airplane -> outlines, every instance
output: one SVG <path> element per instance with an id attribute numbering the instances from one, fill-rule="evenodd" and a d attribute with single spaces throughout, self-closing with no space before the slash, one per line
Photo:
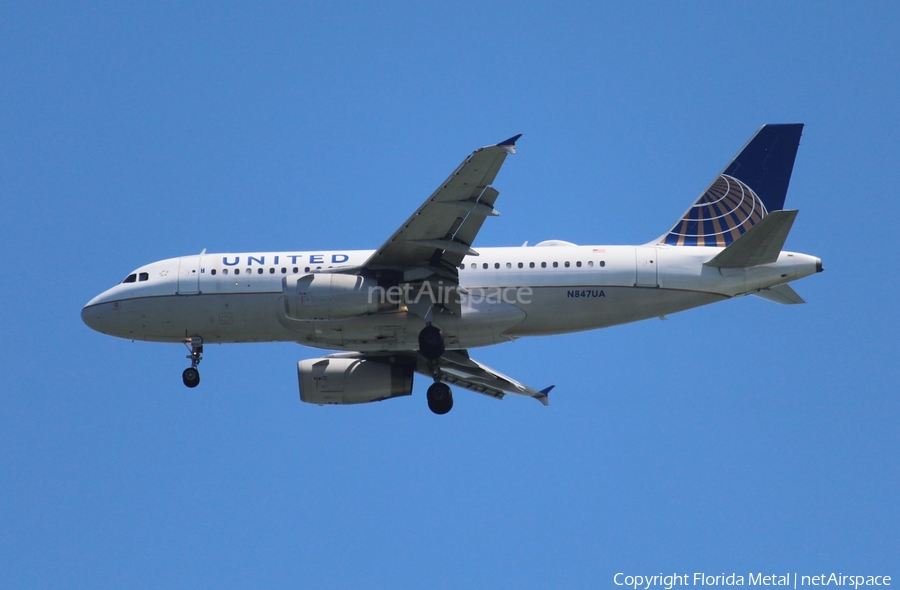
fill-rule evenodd
<path id="1" fill-rule="evenodd" d="M 532 397 L 547 406 L 552 386 L 537 390 L 472 359 L 468 350 L 531 336 L 570 333 L 660 317 L 735 297 L 754 295 L 782 304 L 805 303 L 788 283 L 824 270 L 818 257 L 782 250 L 798 211 L 783 208 L 804 124 L 771 124 L 762 126 L 667 233 L 643 245 L 580 245 L 555 239 L 531 246 L 474 248 L 475 238 L 487 218 L 496 216 L 494 179 L 521 135 L 474 151 L 377 250 L 206 253 L 163 260 L 139 267 L 116 285 L 87 302 L 81 318 L 93 330 L 124 339 L 185 344 L 191 364 L 182 374 L 184 386 L 196 388 L 205 343 L 291 342 L 340 352 L 297 362 L 300 400 L 317 405 L 366 403 L 411 395 L 416 372 L 433 381 L 427 390 L 427 405 L 436 414 L 446 414 L 453 407 L 452 385 L 500 399 L 509 394 Z"/>

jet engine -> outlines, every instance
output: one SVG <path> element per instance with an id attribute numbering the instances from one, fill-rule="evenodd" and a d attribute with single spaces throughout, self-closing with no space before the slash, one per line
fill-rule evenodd
<path id="1" fill-rule="evenodd" d="M 352 404 L 379 401 L 395 397 L 410 395 L 412 391 L 414 367 L 410 365 L 393 364 L 386 361 L 368 359 L 328 357 L 298 361 L 298 374 L 300 398 L 304 402 L 321 405 L 326 404 Z"/>
<path id="2" fill-rule="evenodd" d="M 384 298 L 375 279 L 351 274 L 323 273 L 305 275 L 298 277 L 287 277 L 283 279 L 283 292 L 286 317 L 298 320 L 324 320 L 343 319 L 361 316 L 379 311 Z"/>

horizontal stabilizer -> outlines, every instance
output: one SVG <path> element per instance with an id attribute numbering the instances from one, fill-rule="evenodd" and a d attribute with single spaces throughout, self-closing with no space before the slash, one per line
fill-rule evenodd
<path id="1" fill-rule="evenodd" d="M 762 298 L 780 304 L 802 304 L 807 302 L 792 288 L 788 284 L 783 284 L 772 288 L 764 289 L 752 294 Z"/>
<path id="2" fill-rule="evenodd" d="M 776 262 L 799 211 L 795 210 L 783 210 L 770 213 L 711 260 L 705 264 L 717 268 L 744 268 Z"/>

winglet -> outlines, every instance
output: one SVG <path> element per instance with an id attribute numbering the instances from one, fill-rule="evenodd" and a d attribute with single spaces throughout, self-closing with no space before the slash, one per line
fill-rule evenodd
<path id="1" fill-rule="evenodd" d="M 519 134 L 495 145 L 499 147 L 503 147 L 510 154 L 516 154 L 515 144 L 518 139 L 523 135 Z"/>
<path id="2" fill-rule="evenodd" d="M 552 385 L 532 396 L 543 404 L 543 405 L 548 406 L 549 404 L 549 399 L 548 395 L 551 390 L 556 386 Z"/>

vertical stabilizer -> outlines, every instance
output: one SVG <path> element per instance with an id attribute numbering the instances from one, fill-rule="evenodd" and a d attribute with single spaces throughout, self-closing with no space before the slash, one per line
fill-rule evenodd
<path id="1" fill-rule="evenodd" d="M 784 204 L 803 127 L 803 124 L 773 124 L 762 126 L 668 233 L 660 239 L 660 243 L 678 246 L 728 246 L 771 212 L 783 209 Z"/>

